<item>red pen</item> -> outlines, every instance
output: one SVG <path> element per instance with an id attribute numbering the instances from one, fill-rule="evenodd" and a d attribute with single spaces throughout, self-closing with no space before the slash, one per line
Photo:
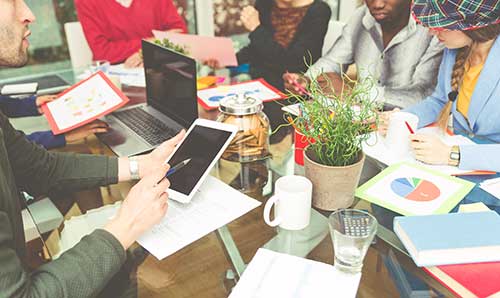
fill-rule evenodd
<path id="1" fill-rule="evenodd" d="M 411 134 L 414 134 L 414 132 L 410 125 L 409 125 L 407 121 L 405 121 L 406 126 Z"/>
<path id="2" fill-rule="evenodd" d="M 297 88 L 298 90 L 299 91 L 303 93 L 303 94 L 308 96 L 311 97 L 310 93 L 301 85 L 295 80 L 292 80 L 291 82 L 293 86 Z M 288 70 L 286 73 L 288 74 Z"/>

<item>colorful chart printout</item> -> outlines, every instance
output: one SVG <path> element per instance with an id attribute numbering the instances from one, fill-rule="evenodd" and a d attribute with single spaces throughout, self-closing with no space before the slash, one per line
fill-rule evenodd
<path id="1" fill-rule="evenodd" d="M 417 165 L 410 163 L 401 163 L 390 166 L 366 183 L 357 189 L 356 194 L 357 197 L 386 208 L 403 215 L 419 215 L 442 214 L 450 212 L 473 188 L 474 184 L 466 180 L 446 175 L 436 171 L 430 170 L 423 166 Z"/>
<path id="2" fill-rule="evenodd" d="M 98 72 L 87 79 L 77 84 L 64 92 L 55 100 L 43 106 L 42 108 L 45 114 L 54 134 L 61 134 L 79 127 L 91 122 L 125 105 L 130 100 L 117 88 L 116 88 L 102 72 Z"/>
<path id="3" fill-rule="evenodd" d="M 431 201 L 437 199 L 441 193 L 439 189 L 436 185 L 431 182 L 418 178 L 398 178 L 391 183 L 391 188 L 395 193 L 401 197 L 409 200 L 425 202 L 423 201 Z"/>

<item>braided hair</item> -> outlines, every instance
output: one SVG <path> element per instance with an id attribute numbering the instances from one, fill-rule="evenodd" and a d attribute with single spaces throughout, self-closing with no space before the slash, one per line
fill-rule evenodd
<path id="1" fill-rule="evenodd" d="M 457 99 L 460 88 L 466 69 L 466 65 L 471 53 L 472 46 L 467 46 L 459 49 L 457 52 L 455 63 L 453 67 L 451 81 L 452 92 L 448 93 L 448 101 L 441 111 L 437 121 L 438 127 L 445 131 L 446 131 L 453 102 Z M 472 39 L 473 43 L 480 43 L 490 41 L 496 39 L 500 34 L 500 24 L 495 24 L 477 29 L 464 31 L 462 32 Z"/>

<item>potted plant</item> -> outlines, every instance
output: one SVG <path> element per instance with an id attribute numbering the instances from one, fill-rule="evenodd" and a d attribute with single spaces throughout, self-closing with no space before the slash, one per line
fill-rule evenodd
<path id="1" fill-rule="evenodd" d="M 186 56 L 189 56 L 190 54 L 187 47 L 185 46 L 176 44 L 166 38 L 165 38 L 161 40 L 160 39 L 156 39 L 155 38 L 154 43 L 166 48 L 170 49 Z"/>
<path id="2" fill-rule="evenodd" d="M 320 74 L 319 79 L 310 79 L 305 90 L 312 100 L 307 100 L 300 96 L 291 94 L 300 104 L 301 114 L 291 121 L 294 127 L 303 134 L 308 143 L 304 153 L 305 176 L 313 182 L 313 206 L 323 210 L 334 210 L 351 206 L 354 199 L 354 192 L 358 185 L 365 158 L 362 149 L 362 143 L 366 141 L 378 121 L 377 112 L 379 104 L 375 102 L 373 95 L 374 85 L 372 79 L 365 79 L 361 81 L 353 81 L 343 74 L 345 84 L 340 92 L 335 93 L 329 77 L 325 74 Z"/>

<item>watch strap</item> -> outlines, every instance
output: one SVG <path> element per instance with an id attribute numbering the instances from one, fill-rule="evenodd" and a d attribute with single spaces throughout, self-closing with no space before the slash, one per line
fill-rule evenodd
<path id="1" fill-rule="evenodd" d="M 452 146 L 449 157 L 449 164 L 453 166 L 458 166 L 460 162 L 460 150 L 459 146 Z"/>
<path id="2" fill-rule="evenodd" d="M 136 157 L 130 157 L 129 160 L 129 166 L 130 176 L 132 180 L 138 180 L 140 179 L 139 170 L 139 163 Z"/>

